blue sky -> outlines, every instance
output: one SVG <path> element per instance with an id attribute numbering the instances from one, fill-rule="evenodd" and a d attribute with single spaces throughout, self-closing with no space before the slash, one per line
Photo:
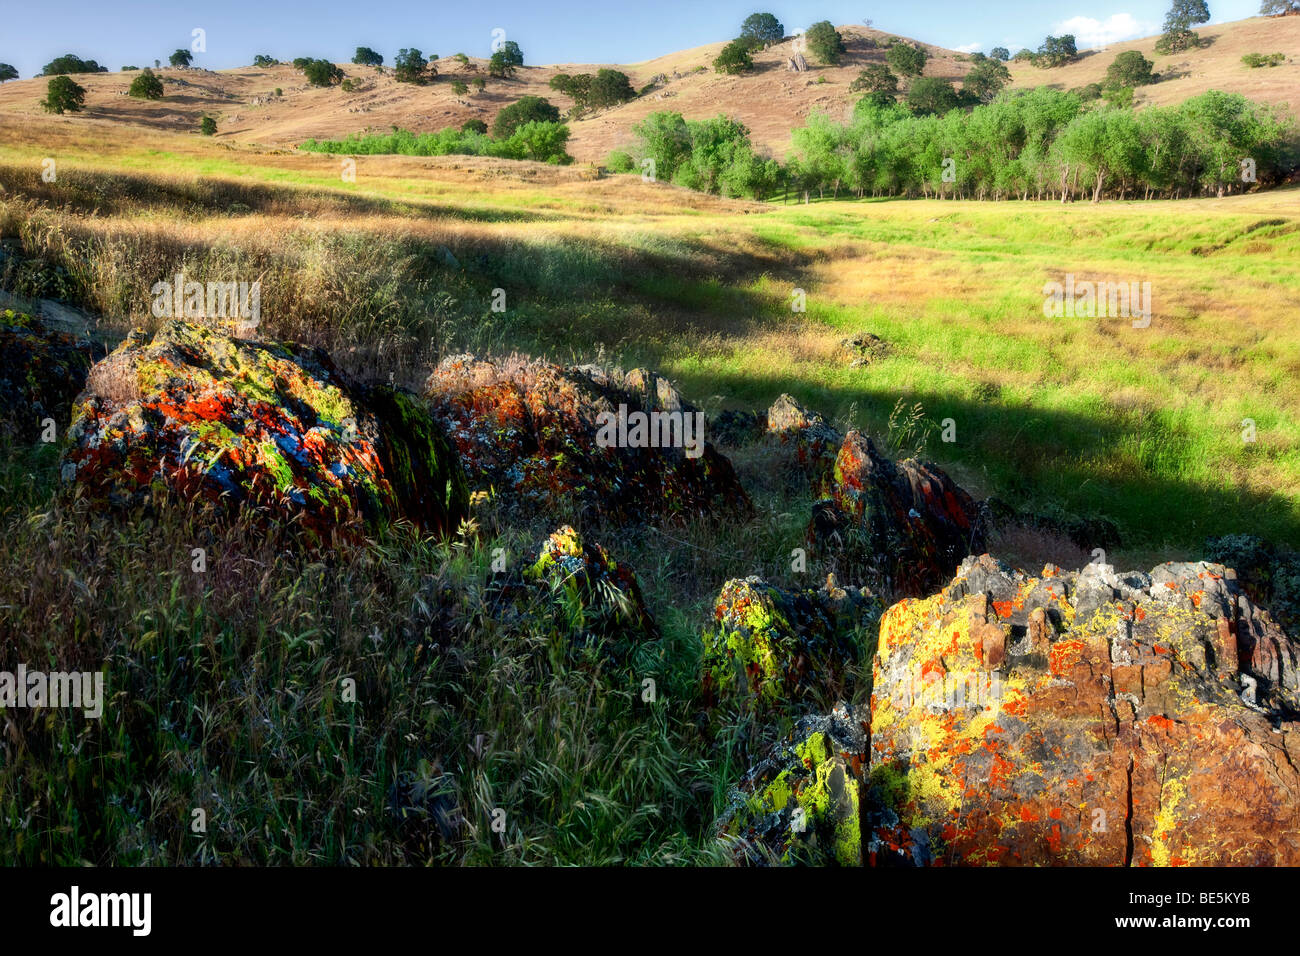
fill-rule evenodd
<path id="1" fill-rule="evenodd" d="M 144 66 L 182 46 L 189 48 L 194 27 L 206 31 L 206 52 L 196 56 L 196 65 L 219 69 L 249 64 L 257 52 L 285 59 L 307 55 L 347 62 L 358 44 L 375 48 L 390 62 L 399 47 L 412 46 L 444 56 L 459 52 L 486 57 L 496 28 L 521 45 L 528 63 L 593 62 L 630 63 L 734 36 L 746 15 L 757 10 L 773 12 L 790 33 L 822 18 L 840 24 L 871 20 L 876 28 L 960 50 L 1036 47 L 1047 33 L 1075 32 L 1081 47 L 1156 32 L 1169 0 L 1118 0 L 1109 3 L 1072 0 L 927 0 L 899 5 L 845 0 L 767 3 L 754 0 L 530 0 L 458 0 L 364 0 L 169 2 L 158 0 L 63 0 L 57 6 L 35 0 L 6 0 L 0 27 L 0 61 L 13 64 L 28 78 L 55 56 L 69 51 L 116 69 L 125 64 Z M 1259 0 L 1209 0 L 1213 23 L 1256 15 Z"/>

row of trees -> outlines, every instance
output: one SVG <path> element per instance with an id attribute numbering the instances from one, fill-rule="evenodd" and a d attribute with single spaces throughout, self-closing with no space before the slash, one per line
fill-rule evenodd
<path id="1" fill-rule="evenodd" d="M 1213 90 L 1176 106 L 1137 111 L 1109 106 L 1087 107 L 1076 94 L 1041 88 L 999 95 L 992 103 L 940 116 L 917 116 L 897 105 L 880 106 L 864 98 L 850 124 L 839 124 L 820 114 L 792 134 L 794 150 L 786 171 L 805 188 L 891 196 L 961 196 L 980 199 L 1043 198 L 1177 198 L 1211 192 L 1220 195 L 1279 178 L 1295 165 L 1294 122 L 1281 111 L 1234 95 Z"/>
<path id="2" fill-rule="evenodd" d="M 570 129 L 561 122 L 528 121 L 515 126 L 506 136 L 488 136 L 481 121 L 471 120 L 460 129 L 448 128 L 433 133 L 419 134 L 395 127 L 390 134 L 355 135 L 339 140 L 308 140 L 299 145 L 301 149 L 313 152 L 356 155 L 399 154 L 425 156 L 456 155 L 478 155 L 519 160 L 531 160 L 560 164 L 572 163 L 572 159 L 566 152 Z"/>
<path id="3" fill-rule="evenodd" d="M 881 104 L 870 97 L 860 99 L 850 123 L 838 123 L 820 113 L 792 133 L 793 150 L 784 165 L 754 152 L 745 126 L 724 116 L 692 122 L 673 112 L 654 113 L 634 129 L 638 141 L 635 154 L 611 154 L 609 166 L 614 170 L 651 169 L 658 179 L 727 196 L 765 199 L 781 188 L 860 196 L 961 197 L 992 200 L 1027 199 L 1179 198 L 1210 193 L 1219 195 L 1282 179 L 1297 163 L 1295 122 L 1280 110 L 1214 90 L 1175 106 L 1134 111 L 1105 104 L 1089 107 L 1075 93 L 1044 88 L 1006 93 L 967 112 L 919 115 L 896 103 Z"/>

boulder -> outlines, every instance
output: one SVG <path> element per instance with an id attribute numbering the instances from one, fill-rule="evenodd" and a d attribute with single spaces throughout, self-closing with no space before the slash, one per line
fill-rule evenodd
<path id="1" fill-rule="evenodd" d="M 883 606 L 872 594 L 853 587 L 839 587 L 831 577 L 821 588 L 789 591 L 777 587 L 756 576 L 724 583 L 714 608 L 714 624 L 703 632 L 704 698 L 711 703 L 740 698 L 759 713 L 791 709 L 810 703 L 825 705 L 839 698 L 847 687 L 851 668 L 869 658 Z"/>
<path id="2" fill-rule="evenodd" d="M 861 332 L 841 340 L 839 347 L 840 356 L 852 368 L 865 367 L 892 354 L 892 348 L 880 337 L 868 332 Z"/>
<path id="3" fill-rule="evenodd" d="M 732 514 L 750 515 L 752 507 L 729 461 L 705 441 L 703 414 L 689 404 L 667 380 L 647 370 L 606 370 L 594 366 L 566 367 L 543 361 L 511 360 L 496 362 L 465 355 L 446 358 L 429 377 L 425 392 L 434 416 L 442 421 L 459 449 L 474 489 L 495 489 L 507 506 L 546 513 L 597 512 L 623 522 L 674 520 Z M 655 416 L 639 434 L 634 429 L 636 416 Z M 629 417 L 627 429 L 615 428 L 621 412 Z"/>
<path id="4" fill-rule="evenodd" d="M 839 704 L 829 715 L 801 718 L 793 732 L 744 775 L 717 822 L 718 837 L 730 847 L 737 862 L 752 864 L 860 865 L 862 857 L 861 822 L 862 773 L 868 749 L 864 715 Z"/>
<path id="5" fill-rule="evenodd" d="M 935 464 L 909 459 L 893 462 L 879 454 L 870 438 L 852 430 L 840 447 L 829 482 L 829 497 L 815 504 L 808 534 L 814 548 L 831 556 L 841 577 L 864 582 L 890 597 L 922 595 L 950 576 L 964 557 L 984 547 L 984 530 L 975 501 Z"/>
<path id="6" fill-rule="evenodd" d="M 932 597 L 902 600 L 887 611 L 881 623 L 872 690 L 865 849 L 874 864 L 1051 865 L 1294 865 L 1300 862 L 1300 725 L 1294 721 L 1297 647 L 1247 598 L 1228 569 L 1211 563 L 1165 564 L 1148 573 L 1119 573 L 1099 563 L 1070 574 L 1049 566 L 1036 578 L 1001 565 L 986 556 L 963 562 L 954 580 Z"/>
<path id="7" fill-rule="evenodd" d="M 581 608 L 584 633 L 578 637 L 616 638 L 626 645 L 625 639 L 654 634 L 655 627 L 634 573 L 631 569 L 615 561 L 599 543 L 585 541 L 571 526 L 565 525 L 550 535 L 540 548 L 537 559 L 524 573 L 524 580 L 543 587 L 556 603 L 569 601 Z"/>
<path id="8" fill-rule="evenodd" d="M 769 438 L 792 453 L 798 468 L 808 480 L 816 495 L 822 493 L 834 467 L 837 453 L 843 439 L 840 433 L 819 414 L 803 406 L 788 394 L 782 394 L 770 407 L 766 415 L 766 425 Z"/>
<path id="9" fill-rule="evenodd" d="M 414 396 L 386 386 L 368 388 L 352 383 L 323 352 L 306 346 L 245 341 L 178 320 L 166 323 L 152 339 L 139 329 L 91 371 L 77 403 L 62 466 L 63 479 L 91 499 L 109 506 L 131 507 L 145 502 L 158 492 L 183 499 L 206 501 L 219 510 L 251 512 L 260 519 L 289 518 L 319 536 L 403 517 L 429 531 L 453 532 L 467 512 L 467 489 L 454 449 Z"/>
<path id="10" fill-rule="evenodd" d="M 101 350 L 88 339 L 54 328 L 35 317 L 5 309 L 0 315 L 0 435 L 24 442 L 35 442 L 44 433 L 46 419 L 53 419 L 57 436 L 62 437 L 70 419 L 72 406 Z"/>

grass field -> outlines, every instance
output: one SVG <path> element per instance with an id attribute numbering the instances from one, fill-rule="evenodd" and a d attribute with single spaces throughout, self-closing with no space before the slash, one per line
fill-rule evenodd
<path id="1" fill-rule="evenodd" d="M 1206 535 L 1245 531 L 1300 546 L 1300 326 L 1300 190 L 1172 203 L 823 202 L 806 205 L 736 203 L 593 171 L 464 159 L 372 158 L 358 162 L 356 184 L 341 183 L 337 159 L 224 147 L 184 136 L 0 118 L 0 222 L 6 282 L 21 295 L 63 297 L 99 317 L 98 334 L 111 343 L 136 324 L 152 326 L 150 285 L 167 276 L 262 278 L 262 334 L 324 345 L 350 370 L 420 383 L 437 357 L 463 348 L 657 366 L 705 408 L 762 407 L 786 390 L 831 418 L 886 438 L 895 403 L 920 404 L 931 423 L 953 419 L 957 441 L 942 443 L 936 426 L 923 450 L 977 495 L 1114 520 L 1125 541 L 1113 564 L 1139 566 L 1197 553 Z M 7 449 L 0 475 L 0 641 L 22 660 L 105 666 L 124 703 L 99 723 L 60 713 L 10 723 L 0 773 L 0 816 L 18 839 L 0 853 L 4 862 L 718 862 L 708 827 L 732 781 L 774 729 L 735 715 L 723 737 L 707 741 L 696 729 L 698 635 L 724 579 L 758 572 L 788 583 L 787 554 L 801 541 L 809 504 L 755 455 L 738 453 L 735 463 L 759 510 L 755 521 L 631 534 L 597 525 L 583 530 L 637 570 L 663 636 L 620 670 L 601 674 L 565 661 L 550 633 L 466 625 L 490 620 L 483 583 L 493 546 L 524 560 L 550 527 L 509 527 L 484 511 L 481 538 L 435 543 L 399 526 L 381 540 L 317 559 L 240 527 L 212 530 L 181 510 L 158 519 L 115 523 L 53 499 L 58 457 L 51 450 Z M 1151 282 L 1154 314 L 1148 329 L 1121 318 L 1044 318 L 1043 284 L 1075 278 Z M 471 826 L 453 842 L 392 822 L 395 803 L 427 809 L 444 799 L 462 808 Z M 862 369 L 837 353 L 839 339 L 862 330 L 880 335 L 893 353 Z M 188 549 L 199 540 L 218 558 L 204 581 L 189 573 Z M 364 690 L 364 708 L 339 705 L 336 682 L 350 673 Z M 203 839 L 187 830 L 194 806 L 214 821 Z M 643 676 L 659 679 L 659 703 L 640 701 Z M 485 822 L 506 806 L 507 832 L 494 835 Z M 489 311 L 492 289 L 507 290 L 507 312 Z M 56 159 L 57 181 L 40 180 L 45 157 Z M 425 639 L 448 620 L 455 640 Z M 1243 419 L 1255 421 L 1257 441 L 1242 442 Z M 806 312 L 792 312 L 794 289 L 806 291 Z"/>

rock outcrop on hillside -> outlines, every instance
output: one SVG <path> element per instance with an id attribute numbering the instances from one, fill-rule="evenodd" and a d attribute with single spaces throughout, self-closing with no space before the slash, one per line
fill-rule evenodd
<path id="1" fill-rule="evenodd" d="M 467 510 L 468 494 L 454 448 L 413 395 L 386 386 L 370 388 L 352 383 L 323 352 L 306 346 L 243 341 L 197 325 L 171 320 L 152 337 L 139 330 L 89 372 L 84 393 L 78 397 L 62 466 L 64 481 L 78 486 L 86 497 L 107 505 L 128 507 L 146 502 L 157 492 L 187 500 L 202 500 L 225 512 L 251 512 L 263 519 L 291 519 L 319 536 L 403 517 L 432 532 L 453 532 Z"/>
<path id="2" fill-rule="evenodd" d="M 781 589 L 756 576 L 726 582 L 715 603 L 713 625 L 703 632 L 704 697 L 711 702 L 742 697 L 755 711 L 767 713 L 808 709 L 835 701 L 843 694 L 853 666 L 870 658 L 883 606 L 877 597 L 853 587 L 839 587 L 832 578 L 819 588 L 794 591 Z"/>
<path id="3" fill-rule="evenodd" d="M 88 340 L 50 327 L 37 318 L 5 309 L 0 315 L 0 433 L 23 442 L 36 442 L 46 430 L 46 420 L 53 420 L 57 437 L 61 438 L 68 425 L 73 404 L 100 349 Z"/>
<path id="4" fill-rule="evenodd" d="M 1247 865 L 1300 863 L 1300 723 L 1296 723 L 1298 647 L 1243 593 L 1231 571 L 1215 564 L 1164 564 L 1147 573 L 1116 574 L 1109 566 L 1093 564 L 1074 574 L 1048 567 L 1038 578 L 1015 572 L 986 557 L 964 561 L 956 577 L 938 595 L 896 603 L 882 619 L 872 695 L 865 851 L 869 863 L 969 865 Z"/>
<path id="5" fill-rule="evenodd" d="M 984 550 L 984 535 L 978 508 L 973 499 L 936 465 L 911 459 L 895 462 L 881 456 L 870 439 L 853 430 L 846 436 L 838 452 L 828 484 L 829 497 L 815 504 L 808 534 L 814 549 L 832 556 L 838 576 L 869 585 L 874 591 L 893 597 L 921 595 L 951 575 L 966 555 Z"/>
<path id="6" fill-rule="evenodd" d="M 625 372 L 592 366 L 566 367 L 539 360 L 488 361 L 463 354 L 445 359 L 427 380 L 426 393 L 431 409 L 456 443 L 474 489 L 495 489 L 507 505 L 551 514 L 590 510 L 626 522 L 697 518 L 750 513 L 751 505 L 729 461 L 707 441 L 702 413 L 689 404 L 666 379 L 644 369 Z M 638 416 L 647 415 L 647 427 L 636 432 Z M 617 427 L 621 408 L 627 427 Z"/>

